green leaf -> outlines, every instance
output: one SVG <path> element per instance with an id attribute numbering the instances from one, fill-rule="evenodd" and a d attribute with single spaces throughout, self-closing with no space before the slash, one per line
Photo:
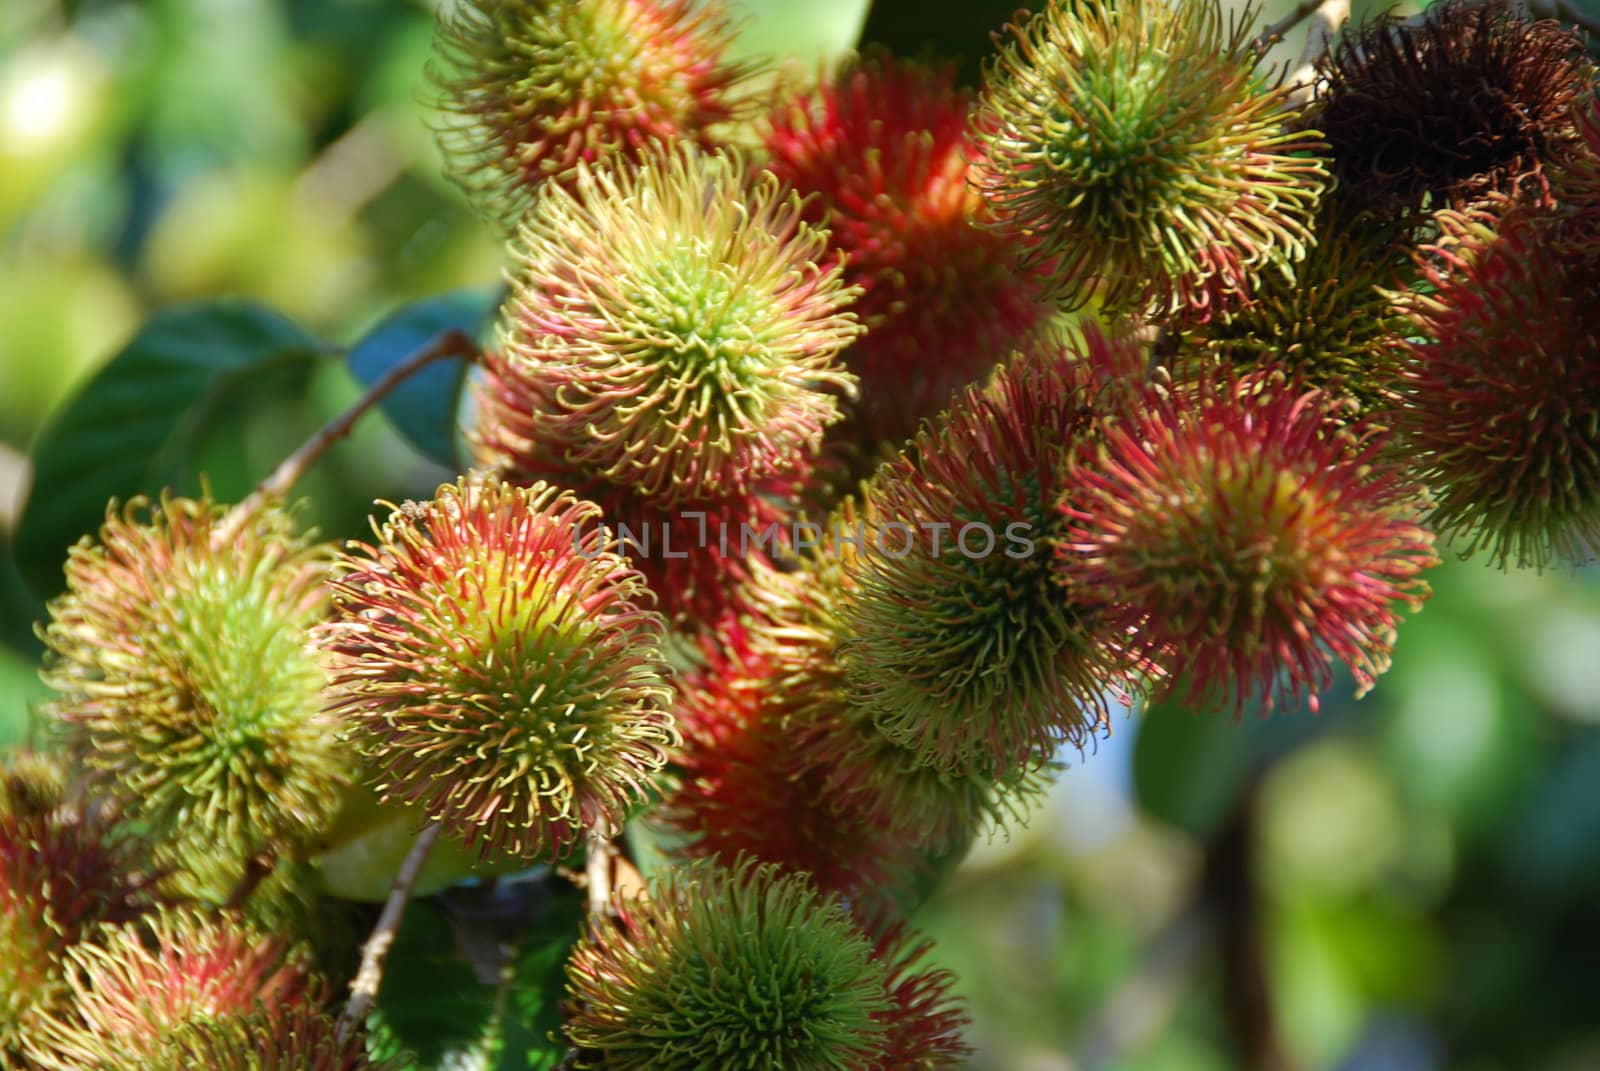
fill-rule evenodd
<path id="1" fill-rule="evenodd" d="M 561 1006 L 566 986 L 565 968 L 568 955 L 580 934 L 586 908 L 585 898 L 570 884 L 548 885 L 550 895 L 541 901 L 521 945 L 512 971 L 495 1071 L 550 1071 L 560 1063 L 566 1048 L 557 1040 L 562 1022 Z"/>
<path id="2" fill-rule="evenodd" d="M 459 330 L 475 338 L 501 301 L 501 291 L 497 289 L 462 289 L 406 305 L 380 323 L 353 347 L 348 358 L 351 371 L 364 384 L 371 385 L 398 363 L 447 330 Z M 469 365 L 461 357 L 433 363 L 407 379 L 382 401 L 381 407 L 401 433 L 431 460 L 452 469 L 459 467 L 456 445 L 457 414 L 460 394 Z"/>
<path id="3" fill-rule="evenodd" d="M 964 84 L 977 84 L 983 61 L 994 52 L 992 35 L 1011 22 L 1020 11 L 1038 10 L 1043 0 L 981 0 L 938 4 L 931 11 L 927 0 L 874 0 L 861 35 L 861 46 L 881 46 L 900 56 L 919 56 L 931 54 L 936 59 L 961 61 L 960 78 Z"/>
<path id="4" fill-rule="evenodd" d="M 272 401 L 303 390 L 325 346 L 293 322 L 258 304 L 230 298 L 183 306 L 158 313 L 58 414 L 33 446 L 33 488 L 15 538 L 14 557 L 24 579 L 41 597 L 56 593 L 62 586 L 61 564 L 74 541 L 100 528 L 109 500 L 158 494 L 169 487 L 179 494 L 198 495 L 203 473 L 220 501 L 236 500 L 246 494 L 267 467 L 251 457 L 239 428 Z"/>
<path id="5" fill-rule="evenodd" d="M 458 954 L 454 920 L 437 899 L 423 899 L 411 903 L 389 954 L 377 998 L 378 1035 L 414 1053 L 423 1067 L 435 1067 L 449 1053 L 475 1047 L 489 1031 L 497 1006 L 497 985 L 481 980 L 471 963 Z"/>

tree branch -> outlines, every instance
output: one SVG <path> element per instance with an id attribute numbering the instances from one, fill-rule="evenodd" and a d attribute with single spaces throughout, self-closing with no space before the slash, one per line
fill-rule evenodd
<path id="1" fill-rule="evenodd" d="M 1284 40 L 1287 34 L 1302 22 L 1309 18 L 1326 4 L 1329 0 L 1301 0 L 1289 14 L 1266 27 L 1251 45 L 1258 56 L 1263 56 L 1275 45 Z"/>
<path id="2" fill-rule="evenodd" d="M 351 995 L 339 1019 L 338 1035 L 341 1042 L 363 1023 L 374 1004 L 381 983 L 385 959 L 394 941 L 417 880 L 430 852 L 442 829 L 438 823 L 431 823 L 421 831 L 396 876 L 376 926 L 363 947 L 360 967 L 352 983 Z"/>

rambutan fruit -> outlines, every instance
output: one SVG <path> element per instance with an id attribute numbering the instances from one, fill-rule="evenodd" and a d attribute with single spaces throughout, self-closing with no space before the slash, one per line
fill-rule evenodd
<path id="1" fill-rule="evenodd" d="M 667 708 L 673 693 L 663 651 L 664 623 L 642 578 L 610 546 L 597 506 L 543 484 L 521 489 L 492 476 L 471 476 L 441 487 L 432 501 L 402 505 L 378 528 L 376 545 L 351 544 L 332 583 L 337 619 L 318 633 L 333 662 L 338 710 L 350 720 L 356 743 L 380 770 L 386 799 L 413 803 L 484 850 L 550 858 L 562 855 L 586 832 L 615 834 L 678 740 Z"/>
<path id="2" fill-rule="evenodd" d="M 653 882 L 647 896 L 622 903 L 620 920 L 596 919 L 569 959 L 567 1035 L 580 1052 L 593 1057 L 578 1064 L 622 1071 L 700 1071 L 705 1068 L 758 1069 L 780 1067 L 797 1071 L 851 1071 L 878 1066 L 889 1035 L 888 968 L 874 956 L 874 946 L 838 898 L 821 894 L 807 878 L 743 860 L 726 865 L 703 859 Z"/>
<path id="3" fill-rule="evenodd" d="M 1577 137 L 1571 106 L 1593 85 L 1596 70 L 1579 35 L 1554 20 L 1530 21 L 1502 0 L 1485 3 L 1446 0 L 1411 20 L 1381 19 L 1338 41 L 1322 62 L 1310 122 L 1323 134 L 1341 190 L 1379 211 L 1405 215 L 1421 208 L 1462 207 L 1493 193 L 1547 201 L 1550 192 L 1546 168 L 1551 158 Z"/>
<path id="4" fill-rule="evenodd" d="M 1160 313 L 1224 306 L 1247 291 L 1251 277 L 1266 269 L 1283 270 L 1302 253 L 1323 184 L 1326 166 L 1311 153 L 1318 136 L 1294 126 L 1287 85 L 1272 85 L 1258 72 L 1245 19 L 1227 23 L 1218 1 L 1123 0 L 1115 4 L 1082 4 L 1053 0 L 1011 33 L 988 70 L 975 124 L 981 149 L 972 174 L 998 226 L 1029 244 L 1029 263 L 1051 261 L 1056 293 L 1070 306 L 1095 300 L 1114 310 Z"/>
<path id="5" fill-rule="evenodd" d="M 982 387 L 970 387 L 895 460 L 883 466 L 866 486 L 853 533 L 842 516 L 836 524 L 862 545 L 840 564 L 838 658 L 851 701 L 888 740 L 912 752 L 920 763 L 947 774 L 1002 778 L 1047 764 L 1063 742 L 1082 744 L 1107 717 L 1106 693 L 1125 691 L 1128 671 L 1118 630 L 1102 628 L 1098 612 L 1056 581 L 1052 551 L 1061 523 L 1055 506 L 1063 491 L 1064 456 L 1096 428 L 1099 366 L 1138 361 L 1132 342 L 1108 339 L 1095 329 L 1084 344 L 1093 354 L 1064 342 L 1017 354 Z"/>
<path id="6" fill-rule="evenodd" d="M 1222 360 L 1242 372 L 1279 367 L 1314 388 L 1355 403 L 1353 415 L 1365 416 L 1384 412 L 1396 403 L 1408 319 L 1393 296 L 1415 273 L 1406 231 L 1356 209 L 1338 193 L 1325 198 L 1316 223 L 1315 241 L 1291 274 L 1264 272 L 1254 281 L 1250 298 L 1205 321 L 1184 327 L 1176 363 L 1182 371 Z"/>
<path id="7" fill-rule="evenodd" d="M 955 85 L 955 70 L 876 54 L 845 65 L 819 87 L 775 110 L 766 128 L 767 168 L 806 197 L 805 217 L 828 230 L 830 249 L 845 260 L 845 281 L 863 291 L 853 308 L 869 331 L 845 353 L 845 366 L 859 378 L 862 396 L 843 431 L 863 439 L 897 444 L 915 433 L 919 420 L 944 408 L 955 390 L 987 374 L 997 354 L 1009 353 L 1053 314 L 1041 265 L 1020 266 L 1023 251 L 1012 234 L 975 225 L 985 206 L 969 179 L 969 163 L 977 145 L 970 125 L 975 96 Z"/>
<path id="8" fill-rule="evenodd" d="M 846 308 L 856 293 L 842 283 L 839 265 L 826 266 L 826 232 L 802 220 L 800 200 L 768 173 L 755 178 L 740 158 L 677 145 L 636 163 L 579 168 L 572 186 L 548 186 L 522 224 L 513 291 L 502 312 L 500 375 L 517 379 L 528 441 L 585 475 L 627 488 L 666 507 L 747 494 L 764 480 L 784 474 L 816 454 L 825 429 L 840 418 L 839 395 L 852 395 L 856 381 L 836 363 L 839 354 L 862 330 Z M 508 442 L 489 427 L 478 434 L 490 453 Z M 482 415 L 491 421 L 499 411 L 491 396 Z"/>
<path id="9" fill-rule="evenodd" d="M 934 1071 L 964 1067 L 971 1051 L 962 1038 L 969 1019 L 951 991 L 956 978 L 949 972 L 919 966 L 933 947 L 931 942 L 917 940 L 900 924 L 886 929 L 876 944 L 875 956 L 888 970 L 887 988 L 892 1004 L 886 1019 L 889 1028 L 884 1051 L 872 1071 Z"/>
<path id="10" fill-rule="evenodd" d="M 399 1061 L 382 1061 L 369 1055 L 365 1036 L 357 1030 L 341 1037 L 335 1018 L 309 1004 L 292 1004 L 287 1007 L 273 1007 L 256 1014 L 187 1024 L 175 1033 L 167 1051 L 172 1052 L 172 1071 L 403 1071 Z"/>
<path id="11" fill-rule="evenodd" d="M 1600 259 L 1591 243 L 1573 243 L 1561 221 L 1532 208 L 1501 208 L 1489 214 L 1444 212 L 1439 217 L 1443 238 L 1422 253 L 1423 282 L 1406 299 L 1418 337 L 1410 342 L 1402 406 L 1395 419 L 1418 475 L 1435 496 L 1430 521 L 1443 533 L 1463 537 L 1467 554 L 1482 547 L 1495 563 L 1541 567 L 1558 558 L 1577 564 L 1600 552 Z"/>
<path id="12" fill-rule="evenodd" d="M 569 178 L 578 164 L 641 151 L 658 142 L 689 141 L 711 148 L 726 127 L 751 116 L 758 101 L 743 85 L 753 69 L 726 57 L 735 31 L 718 0 L 463 0 L 441 19 L 436 41 L 439 62 L 431 70 L 447 117 L 440 135 L 450 172 L 483 213 L 511 229 L 545 180 Z"/>
<path id="13" fill-rule="evenodd" d="M 43 677 L 58 694 L 44 709 L 64 730 L 71 750 L 110 799 L 152 830 L 156 838 L 205 837 L 211 853 L 243 860 L 270 848 L 305 844 L 329 827 L 350 776 L 351 758 L 338 738 L 336 721 L 323 712 L 327 676 L 309 631 L 327 612 L 327 551 L 295 535 L 289 514 L 273 505 L 238 524 L 213 502 L 168 497 L 153 507 L 140 498 L 108 513 L 97 544 L 85 539 L 71 550 L 66 566 L 67 591 L 52 602 L 41 636 L 48 648 Z"/>
<path id="14" fill-rule="evenodd" d="M 68 950 L 71 1001 L 62 1011 L 47 1018 L 28 1043 L 29 1053 L 45 1071 L 117 1071 L 129 1067 L 159 1071 L 179 1071 L 196 1065 L 181 1063 L 170 1046 L 196 1024 L 219 1023 L 258 1015 L 269 1009 L 320 1004 L 319 985 L 291 945 L 228 917 L 165 910 L 144 923 L 107 927 L 93 943 L 79 943 Z"/>
<path id="15" fill-rule="evenodd" d="M 57 757 L 31 753 L 12 755 L 0 771 L 0 964 L 0 1065 L 13 1054 L 33 1020 L 56 1009 L 66 994 L 66 952 L 92 935 L 102 924 L 133 920 L 146 906 L 147 880 L 140 872 L 135 843 L 118 833 L 100 814 L 86 814 L 67 796 L 65 773 Z"/>
<path id="16" fill-rule="evenodd" d="M 1059 547 L 1061 576 L 1086 599 L 1099 600 L 1107 625 L 1125 630 L 1136 650 L 1171 673 L 1193 699 L 1230 701 L 1237 712 L 1253 696 L 1269 710 L 1280 700 L 1315 699 L 1331 682 L 1334 661 L 1345 663 L 1364 692 L 1387 667 L 1399 608 L 1417 608 L 1428 592 L 1419 574 L 1434 563 L 1432 535 L 1413 519 L 1421 491 L 1384 462 L 1386 445 L 1377 427 L 1334 420 L 1329 400 L 1269 374 L 1243 378 L 1218 375 L 1177 390 L 1152 386 L 1138 406 L 1108 422 L 1097 445 L 1079 453 L 1069 472 L 1062 510 L 1068 527 Z"/>

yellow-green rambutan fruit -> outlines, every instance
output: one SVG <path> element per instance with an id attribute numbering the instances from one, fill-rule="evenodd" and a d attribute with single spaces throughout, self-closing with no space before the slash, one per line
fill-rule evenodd
<path id="1" fill-rule="evenodd" d="M 1257 72 L 1246 18 L 1229 23 L 1217 0 L 1127 0 L 1114 4 L 1078 4 L 1053 0 L 1012 32 L 989 67 L 975 122 L 982 148 L 973 176 L 1001 227 L 1030 243 L 1029 262 L 1052 261 L 1059 294 L 1070 305 L 1096 299 L 1110 308 L 1157 312 L 1210 309 L 1239 299 L 1254 275 L 1267 268 L 1282 270 L 1301 255 L 1324 181 L 1325 165 L 1311 153 L 1319 138 L 1295 126 L 1287 101 L 1290 89 Z"/>
<path id="2" fill-rule="evenodd" d="M 807 878 L 743 860 L 727 866 L 703 859 L 654 882 L 647 896 L 620 904 L 620 920 L 596 920 L 569 960 L 567 1035 L 580 1052 L 578 1066 L 623 1071 L 687 1071 L 783 1068 L 787 1071 L 858 1071 L 878 1068 L 889 1044 L 891 1019 L 904 1008 L 890 997 L 891 968 L 837 897 L 822 895 Z"/>
<path id="3" fill-rule="evenodd" d="M 413 803 L 487 852 L 559 857 L 587 832 L 614 835 L 678 741 L 669 711 L 672 689 L 663 651 L 664 624 L 640 575 L 616 552 L 596 506 L 542 483 L 521 489 L 492 476 L 470 476 L 439 488 L 434 500 L 403 505 L 378 528 L 376 545 L 351 544 L 333 583 L 337 619 L 319 633 L 333 660 L 339 710 L 349 719 L 357 746 L 377 765 L 385 798 Z"/>
<path id="4" fill-rule="evenodd" d="M 336 1018 L 308 1003 L 268 1007 L 255 1014 L 191 1022 L 175 1032 L 167 1048 L 172 1071 L 400 1071 L 406 1065 L 369 1056 L 366 1036 L 359 1030 L 341 1034 Z"/>
<path id="5" fill-rule="evenodd" d="M 502 312 L 503 375 L 516 378 L 529 412 L 519 415 L 535 451 L 556 455 L 574 469 L 671 506 L 741 494 L 815 456 L 825 429 L 840 418 L 839 396 L 853 394 L 856 379 L 838 364 L 838 355 L 862 330 L 846 308 L 856 293 L 842 283 L 838 264 L 826 264 L 826 232 L 803 221 L 800 200 L 767 172 L 755 177 L 739 158 L 679 145 L 636 163 L 580 168 L 571 186 L 548 186 L 522 223 L 513 291 Z M 486 462 L 502 468 L 539 467 L 540 459 L 498 455 L 511 443 L 497 437 L 491 397 L 478 436 Z"/>
<path id="6" fill-rule="evenodd" d="M 269 849 L 306 843 L 331 824 L 351 762 L 337 736 L 337 721 L 323 712 L 327 672 L 310 639 L 310 627 L 325 617 L 327 552 L 296 535 L 287 512 L 269 506 L 239 525 L 212 501 L 166 498 L 157 506 L 138 499 L 109 512 L 97 544 L 86 539 L 72 549 L 66 567 L 67 591 L 52 602 L 41 635 L 48 647 L 43 676 L 59 695 L 45 707 L 98 787 L 161 838 L 202 838 L 211 853 L 243 860 Z"/>
<path id="7" fill-rule="evenodd" d="M 181 1071 L 194 1065 L 181 1063 L 172 1047 L 176 1040 L 197 1024 L 219 1024 L 297 1005 L 321 1006 L 320 988 L 297 952 L 287 943 L 228 916 L 174 910 L 161 912 L 144 923 L 107 927 L 93 943 L 81 943 L 68 950 L 70 999 L 61 1011 L 46 1018 L 26 1043 L 30 1055 L 45 1071 Z"/>
<path id="8" fill-rule="evenodd" d="M 484 214 L 512 228 L 532 196 L 546 180 L 569 177 L 578 164 L 645 150 L 657 142 L 688 142 L 710 147 L 730 125 L 748 117 L 758 100 L 743 85 L 752 69 L 725 56 L 735 32 L 719 0 L 461 0 L 441 20 L 436 39 L 439 62 L 432 71 L 446 116 L 441 138 L 451 173 Z"/>

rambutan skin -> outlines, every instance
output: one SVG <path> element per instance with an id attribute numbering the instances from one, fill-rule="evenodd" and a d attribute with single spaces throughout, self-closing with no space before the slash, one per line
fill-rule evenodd
<path id="1" fill-rule="evenodd" d="M 838 264 L 826 265 L 826 232 L 802 220 L 800 200 L 769 174 L 754 177 L 742 159 L 677 145 L 635 164 L 579 168 L 572 187 L 548 187 L 522 222 L 512 294 L 501 313 L 501 374 L 519 379 L 529 440 L 577 470 L 669 506 L 742 494 L 816 455 L 824 430 L 841 417 L 839 398 L 853 395 L 856 380 L 839 366 L 837 356 L 862 330 L 847 307 L 856 293 L 843 283 Z M 503 443 L 491 427 L 479 437 L 488 444 Z"/>
<path id="2" fill-rule="evenodd" d="M 114 1071 L 127 1067 L 178 1070 L 171 1044 L 199 1022 L 222 1023 L 259 1014 L 268 1009 L 321 1004 L 320 988 L 300 954 L 283 939 L 265 934 L 234 918 L 169 909 L 142 923 L 110 927 L 93 943 L 81 943 L 69 949 L 70 1006 L 44 1020 L 40 1029 L 26 1040 L 29 1053 L 44 1071 Z"/>
<path id="3" fill-rule="evenodd" d="M 170 1071 L 404 1071 L 409 1066 L 398 1061 L 380 1061 L 368 1055 L 366 1037 L 357 1030 L 341 1036 L 336 1019 L 313 1005 L 301 1003 L 267 1008 L 260 1013 L 218 1021 L 197 1021 L 176 1032 L 168 1048 L 171 1055 Z"/>
<path id="4" fill-rule="evenodd" d="M 913 753 L 919 762 L 947 774 L 1003 778 L 1045 765 L 1064 741 L 1082 744 L 1106 717 L 1105 694 L 1126 689 L 1129 673 L 1117 631 L 1102 629 L 1093 605 L 1082 605 L 1055 580 L 1053 560 L 1065 454 L 1095 429 L 1102 370 L 1141 362 L 1134 344 L 1091 331 L 1082 343 L 1058 342 L 1015 355 L 982 387 L 970 387 L 897 458 L 883 466 L 865 486 L 858 532 L 863 548 L 842 559 L 838 614 L 843 635 L 837 652 L 851 700 L 889 740 Z"/>
<path id="5" fill-rule="evenodd" d="M 332 584 L 337 618 L 318 634 L 333 661 L 338 710 L 350 720 L 356 743 L 380 768 L 386 798 L 411 802 L 489 851 L 551 857 L 562 855 L 587 831 L 614 835 L 678 740 L 670 715 L 671 676 L 663 655 L 664 624 L 641 577 L 612 549 L 597 506 L 543 484 L 519 489 L 493 476 L 470 476 L 440 487 L 433 501 L 403 505 L 377 529 L 377 545 L 352 544 Z"/>
<path id="6" fill-rule="evenodd" d="M 999 227 L 1028 241 L 1033 261 L 1053 260 L 1054 292 L 1069 306 L 1095 300 L 1115 310 L 1157 313 L 1203 310 L 1242 298 L 1252 275 L 1265 269 L 1282 270 L 1300 256 L 1323 185 L 1326 166 L 1309 151 L 1319 144 L 1316 133 L 1293 127 L 1286 85 L 1270 86 L 1258 75 L 1244 22 L 1229 26 L 1216 0 L 1177 4 L 1149 0 L 1095 5 L 1053 0 L 1023 24 L 1013 28 L 988 70 L 976 122 L 982 152 L 972 174 Z"/>
<path id="7" fill-rule="evenodd" d="M 767 169 L 806 197 L 805 217 L 828 230 L 830 249 L 845 261 L 844 280 L 863 292 L 853 308 L 869 331 L 845 353 L 845 364 L 860 380 L 862 397 L 844 430 L 867 440 L 897 443 L 913 435 L 920 420 L 944 408 L 954 390 L 986 375 L 996 356 L 1013 350 L 1055 312 L 1046 296 L 1046 266 L 1021 264 L 1025 250 L 1010 233 L 977 225 L 985 206 L 969 179 L 969 159 L 977 150 L 970 123 L 976 96 L 955 85 L 954 69 L 876 54 L 845 65 L 816 89 L 775 109 L 766 126 Z"/>
<path id="8" fill-rule="evenodd" d="M 1550 192 L 1546 165 L 1576 138 L 1571 105 L 1592 87 L 1596 69 L 1578 35 L 1554 20 L 1533 21 L 1512 11 L 1508 3 L 1447 0 L 1413 20 L 1380 19 L 1337 42 L 1321 63 L 1310 121 L 1324 136 L 1341 190 L 1380 212 L 1405 215 L 1420 208 L 1463 207 L 1493 193 L 1547 202 Z"/>
<path id="9" fill-rule="evenodd" d="M 1541 567 L 1561 558 L 1576 565 L 1600 552 L 1600 258 L 1592 241 L 1576 241 L 1563 220 L 1534 209 L 1500 207 L 1489 212 L 1440 213 L 1443 238 L 1420 255 L 1424 284 L 1405 297 L 1417 337 L 1410 342 L 1402 405 L 1395 419 L 1418 475 L 1435 495 L 1430 521 L 1443 532 L 1464 538 L 1464 553 L 1484 548 L 1494 563 Z"/>
<path id="10" fill-rule="evenodd" d="M 1341 423 L 1328 399 L 1269 374 L 1243 378 L 1218 375 L 1181 388 L 1152 387 L 1127 414 L 1109 421 L 1098 445 L 1074 458 L 1062 507 L 1068 528 L 1059 546 L 1061 576 L 1089 598 L 1101 599 L 1107 620 L 1125 628 L 1134 646 L 1173 676 L 1194 700 L 1231 702 L 1236 712 L 1254 697 L 1269 711 L 1281 700 L 1310 700 L 1331 683 L 1333 661 L 1344 663 L 1365 691 L 1387 667 L 1399 608 L 1417 608 L 1428 592 L 1420 574 L 1434 563 L 1433 538 L 1413 517 L 1421 491 L 1385 463 L 1386 443 L 1376 426 Z"/>
<path id="11" fill-rule="evenodd" d="M 69 747 L 107 796 L 163 836 L 204 835 L 213 853 L 246 860 L 265 848 L 307 843 L 330 825 L 353 762 L 338 737 L 338 721 L 322 712 L 327 673 L 311 642 L 310 629 L 325 616 L 328 551 L 295 535 L 289 514 L 270 506 L 239 525 L 216 503 L 169 497 L 153 507 L 140 498 L 109 510 L 97 544 L 85 539 L 72 549 L 66 566 L 67 592 L 49 604 L 50 621 L 39 631 L 48 648 L 42 677 L 59 695 L 44 709 L 64 730 Z"/>
<path id="12" fill-rule="evenodd" d="M 741 1069 L 790 1068 L 799 1071 L 850 1071 L 873 1066 L 885 1047 L 889 1003 L 886 967 L 874 958 L 874 948 L 838 898 L 824 896 L 805 878 L 745 860 L 726 865 L 703 859 L 653 882 L 647 896 L 620 904 L 620 920 L 596 919 L 569 959 L 567 1035 L 582 1054 L 577 1065 L 619 1071 L 698 1071 L 710 1067 Z"/>
<path id="13" fill-rule="evenodd" d="M 711 148 L 728 125 L 752 116 L 757 99 L 744 85 L 753 68 L 726 58 L 735 31 L 726 12 L 717 0 L 464 0 L 442 17 L 436 37 L 438 60 L 432 69 L 442 107 L 450 117 L 440 135 L 450 171 L 482 213 L 511 229 L 545 181 L 570 179 L 577 165 L 645 151 L 656 144 L 682 140 Z"/>

